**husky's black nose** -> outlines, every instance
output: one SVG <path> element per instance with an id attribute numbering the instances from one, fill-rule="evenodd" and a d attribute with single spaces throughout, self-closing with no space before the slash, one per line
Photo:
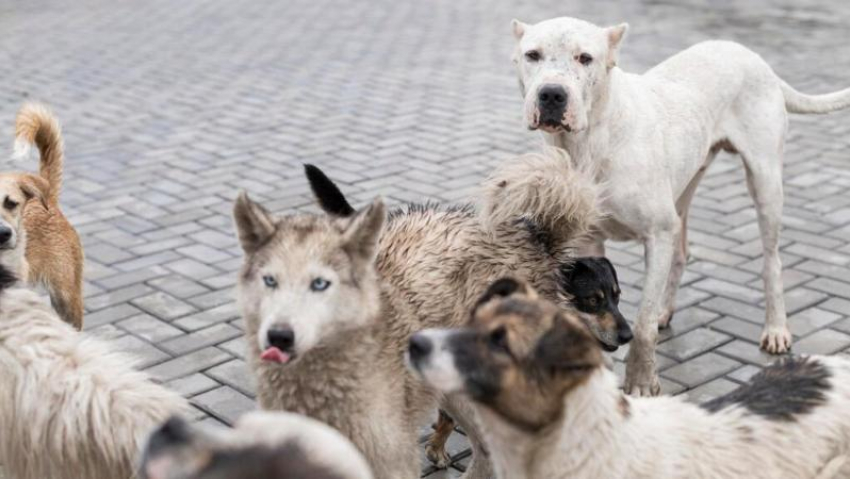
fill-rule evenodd
<path id="1" fill-rule="evenodd" d="M 429 338 L 421 334 L 414 334 L 409 341 L 409 353 L 411 361 L 416 361 L 429 355 L 433 348 L 433 344 Z"/>
<path id="2" fill-rule="evenodd" d="M 7 226 L 0 226 L 0 247 L 6 245 L 12 237 L 13 232 L 11 228 Z"/>
<path id="3" fill-rule="evenodd" d="M 568 95 L 566 91 L 561 85 L 549 84 L 541 87 L 538 92 L 538 107 L 540 111 L 540 122 L 549 125 L 560 125 L 568 102 Z"/>
<path id="4" fill-rule="evenodd" d="M 272 328 L 267 333 L 267 338 L 270 345 L 277 348 L 282 351 L 287 351 L 291 350 L 294 344 L 295 335 L 293 330 L 287 326 Z"/>

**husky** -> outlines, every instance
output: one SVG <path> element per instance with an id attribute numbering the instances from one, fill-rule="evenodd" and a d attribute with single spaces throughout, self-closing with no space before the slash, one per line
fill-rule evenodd
<path id="1" fill-rule="evenodd" d="M 502 165 L 484 185 L 484 203 L 478 211 L 470 206 L 446 208 L 429 205 L 406 206 L 388 215 L 380 198 L 357 212 L 335 185 L 317 168 L 307 166 L 307 174 L 324 215 L 295 215 L 276 217 L 242 193 L 235 202 L 234 215 L 240 243 L 246 254 L 237 287 L 249 348 L 248 358 L 258 378 L 258 399 L 263 409 L 296 411 L 324 422 L 348 436 L 367 457 L 377 478 L 415 478 L 421 473 L 416 431 L 439 404 L 469 433 L 474 456 L 466 478 L 489 478 L 489 464 L 467 401 L 439 395 L 413 378 L 404 365 L 404 352 L 410 335 L 425 328 L 462 325 L 475 300 L 492 280 L 509 273 L 527 279 L 548 298 L 566 305 L 570 299 L 564 289 L 564 266 L 573 264 L 571 254 L 597 222 L 598 188 L 587 171 L 575 169 L 561 152 L 526 155 Z M 616 346 L 628 323 L 598 322 L 595 315 L 578 313 L 600 342 Z"/>
<path id="2" fill-rule="evenodd" d="M 239 419 L 234 429 L 205 429 L 196 425 L 191 425 L 178 416 L 173 417 L 151 434 L 147 443 L 140 468 L 141 479 L 373 479 L 372 474 L 365 459 L 352 443 L 337 431 L 322 423 L 300 415 L 290 413 L 257 411 L 249 413 Z"/>
<path id="3" fill-rule="evenodd" d="M 470 321 L 464 328 L 422 331 L 410 337 L 409 362 L 417 377 L 446 394 L 462 393 L 473 400 L 499 479 L 722 479 L 818 479 L 850 477 L 850 359 L 820 356 L 788 358 L 768 367 L 739 389 L 702 405 L 691 404 L 681 397 L 631 398 L 618 389 L 616 375 L 605 367 L 601 349 L 577 315 L 541 298 L 527 283 L 508 278 L 495 282 L 473 310 Z"/>
<path id="4" fill-rule="evenodd" d="M 16 279 L 10 270 L 0 264 L 0 432 L 0 463 L 13 479 L 132 479 L 146 434 L 172 415 L 189 411 L 188 403 L 180 396 L 151 381 L 147 375 L 132 368 L 133 358 L 115 351 L 101 340 L 77 331 L 64 321 L 30 289 L 12 287 Z"/>

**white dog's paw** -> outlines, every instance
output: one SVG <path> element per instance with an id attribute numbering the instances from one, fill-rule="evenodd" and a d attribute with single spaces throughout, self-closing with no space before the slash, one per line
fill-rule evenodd
<path id="1" fill-rule="evenodd" d="M 760 341 L 761 348 L 765 351 L 771 354 L 781 354 L 785 353 L 791 348 L 792 336 L 786 325 L 781 327 L 766 327 L 762 333 Z"/>
<path id="2" fill-rule="evenodd" d="M 667 329 L 669 327 L 674 315 L 674 311 L 670 310 L 661 317 L 658 322 L 658 329 L 661 330 Z"/>
<path id="3" fill-rule="evenodd" d="M 448 468 L 451 462 L 451 458 L 446 450 L 444 445 L 437 446 L 433 444 L 431 444 L 429 439 L 425 452 L 427 458 L 437 469 L 444 469 Z"/>
<path id="4" fill-rule="evenodd" d="M 626 366 L 626 377 L 624 385 L 624 391 L 628 394 L 635 397 L 642 397 L 659 396 L 661 389 L 659 378 L 656 372 L 655 360 L 642 358 L 632 355 L 630 351 Z"/>

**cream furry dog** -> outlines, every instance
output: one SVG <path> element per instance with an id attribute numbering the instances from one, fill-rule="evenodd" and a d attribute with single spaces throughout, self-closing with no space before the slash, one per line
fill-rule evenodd
<path id="1" fill-rule="evenodd" d="M 417 446 L 418 431 L 438 403 L 469 432 L 475 455 L 466 477 L 481 479 L 489 477 L 490 468 L 467 401 L 437 395 L 406 372 L 403 354 L 411 334 L 427 327 L 462 325 L 472 304 L 491 281 L 510 272 L 528 279 L 552 300 L 567 304 L 562 267 L 571 264 L 571 253 L 596 221 L 597 188 L 587 174 L 572 168 L 562 155 L 551 151 L 544 155 L 527 155 L 501 165 L 486 184 L 484 206 L 478 211 L 470 207 L 440 209 L 433 206 L 412 206 L 392 213 L 387 222 L 384 204 L 379 200 L 356 212 L 333 184 L 317 171 L 310 173 L 312 185 L 327 215 L 293 215 L 276 217 L 241 194 L 233 210 L 245 259 L 238 281 L 238 296 L 246 326 L 249 359 L 258 377 L 258 400 L 264 409 L 287 410 L 304 414 L 335 427 L 352 440 L 368 459 L 377 478 L 385 479 L 412 479 L 420 476 L 420 452 Z M 617 342 L 617 328 L 612 320 L 605 328 L 593 315 L 581 315 L 600 340 Z"/>
<path id="2" fill-rule="evenodd" d="M 146 434 L 174 413 L 187 412 L 188 403 L 175 393 L 151 382 L 145 374 L 132 369 L 133 359 L 114 351 L 101 340 L 76 331 L 62 319 L 31 290 L 10 287 L 15 280 L 10 271 L 0 266 L 0 400 L 0 463 L 12 479 L 127 479 L 135 477 L 134 471 Z"/>
<path id="3" fill-rule="evenodd" d="M 351 442 L 337 431 L 324 424 L 301 415 L 283 412 L 253 412 L 242 416 L 232 430 L 206 429 L 190 425 L 178 417 L 173 418 L 152 434 L 147 446 L 141 469 L 142 479 L 372 479 L 372 474 L 364 457 Z"/>
<path id="4" fill-rule="evenodd" d="M 850 358 L 832 357 L 787 358 L 763 370 L 742 388 L 701 406 L 686 402 L 683 397 L 629 398 L 619 390 L 616 375 L 604 366 L 601 349 L 576 316 L 539 297 L 527 284 L 505 278 L 492 286 L 473 310 L 471 321 L 465 329 L 425 331 L 412 336 L 409 351 L 412 368 L 425 382 L 447 393 L 461 392 L 473 399 L 499 479 L 818 479 L 850 477 Z"/>
<path id="5" fill-rule="evenodd" d="M 782 80 L 759 55 L 737 43 L 718 41 L 700 43 L 669 58 L 640 76 L 617 68 L 618 55 L 627 30 L 626 24 L 605 28 L 565 16 L 530 25 L 514 20 L 512 29 L 517 42 L 514 56 L 524 97 L 525 116 L 529 129 L 542 129 L 549 144 L 566 149 L 578 164 L 596 164 L 599 178 L 609 186 L 603 209 L 607 216 L 597 235 L 595 245 L 583 253 L 604 255 L 604 240 L 636 240 L 644 243 L 647 268 L 642 300 L 636 323 L 635 338 L 628 355 L 625 389 L 633 395 L 654 395 L 660 392 L 655 359 L 656 329 L 666 327 L 673 313 L 676 293 L 688 257 L 686 231 L 689 206 L 702 176 L 720 150 L 739 154 L 744 163 L 748 187 L 755 204 L 763 248 L 766 313 L 760 346 L 774 355 L 787 351 L 791 343 L 783 294 L 779 241 L 783 203 L 782 165 L 788 113 L 825 113 L 850 107 L 850 89 L 824 95 L 802 95 Z"/>

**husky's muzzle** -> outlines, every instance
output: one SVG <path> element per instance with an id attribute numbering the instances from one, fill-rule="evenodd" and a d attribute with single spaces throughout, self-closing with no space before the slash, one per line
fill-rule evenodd
<path id="1" fill-rule="evenodd" d="M 267 331 L 266 348 L 261 354 L 261 360 L 281 364 L 289 363 L 295 356 L 294 350 L 295 342 L 295 331 L 289 326 L 274 326 Z"/>

